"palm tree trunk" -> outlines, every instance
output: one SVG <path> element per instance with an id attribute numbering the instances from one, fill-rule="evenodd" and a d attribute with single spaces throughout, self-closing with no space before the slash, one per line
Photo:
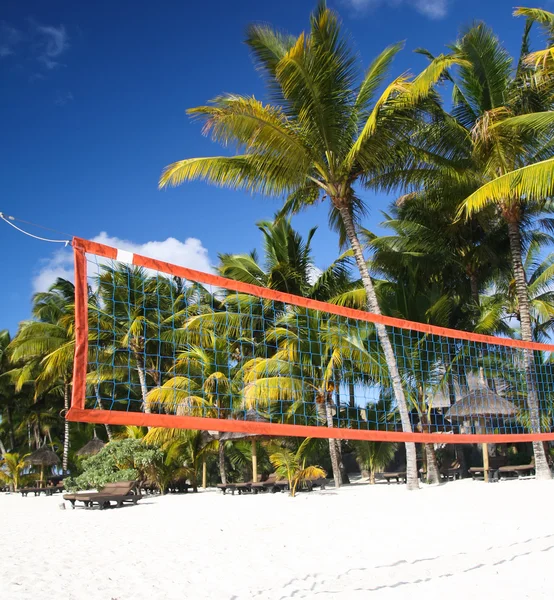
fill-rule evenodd
<path id="1" fill-rule="evenodd" d="M 66 474 L 68 469 L 69 437 L 69 422 L 66 417 L 64 419 L 64 432 L 63 449 L 62 466 L 62 470 L 63 474 Z M 64 405 L 65 417 L 67 416 L 69 410 L 70 398 L 70 385 L 72 384 L 66 382 L 64 385 Z"/>
<path id="2" fill-rule="evenodd" d="M 10 400 L 7 401 L 6 408 L 6 420 L 8 428 L 8 438 L 10 449 L 13 452 L 15 449 L 15 437 L 13 423 L 12 412 L 12 408 L 10 404 Z"/>
<path id="3" fill-rule="evenodd" d="M 146 381 L 146 372 L 144 358 L 140 352 L 136 351 L 134 353 L 137 366 L 137 370 L 141 389 L 141 395 L 143 403 L 142 408 L 145 413 L 150 414 L 151 412 L 150 408 L 147 404 L 147 399 L 148 389 Z"/>
<path id="4" fill-rule="evenodd" d="M 522 260 L 522 250 L 521 235 L 518 221 L 508 219 L 508 229 L 516 289 L 520 316 L 521 330 L 521 337 L 523 341 L 533 341 L 528 290 L 524 267 Z M 532 433 L 540 433 L 541 429 L 538 397 L 535 382 L 535 362 L 532 350 L 524 350 L 524 356 L 525 374 L 527 386 L 527 401 L 530 418 L 530 428 Z M 535 461 L 536 479 L 551 479 L 552 477 L 542 442 L 534 440 L 533 447 Z"/>
<path id="5" fill-rule="evenodd" d="M 438 484 L 440 483 L 440 474 L 434 445 L 430 443 L 425 443 L 424 446 L 426 462 L 426 473 L 427 483 L 431 485 Z M 427 414 L 426 412 L 423 412 L 420 418 L 422 433 L 429 433 L 431 429 Z"/>
<path id="6" fill-rule="evenodd" d="M 219 444 L 218 452 L 219 462 L 219 466 L 221 482 L 225 486 L 227 482 L 226 477 L 225 464 L 225 460 L 224 443 L 220 439 Z"/>
<path id="7" fill-rule="evenodd" d="M 363 254 L 362 248 L 358 238 L 352 217 L 346 202 L 334 202 L 341 215 L 350 244 L 354 254 L 366 294 L 369 312 L 381 315 L 380 309 L 371 278 Z M 395 398 L 401 419 L 402 428 L 405 433 L 412 433 L 412 428 L 408 408 L 404 393 L 397 363 L 391 343 L 384 325 L 376 323 L 375 326 L 389 372 Z M 415 443 L 406 441 L 407 484 L 408 490 L 414 490 L 419 488 L 417 472 L 417 459 Z"/>
<path id="8" fill-rule="evenodd" d="M 1 439 L 0 440 L 0 457 L 5 455 L 7 452 L 5 447 Z"/>
<path id="9" fill-rule="evenodd" d="M 333 437 L 328 439 L 334 482 L 337 489 L 341 486 L 342 480 L 340 465 L 337 450 L 336 441 Z M 326 399 L 325 404 L 325 416 L 328 428 L 333 428 L 333 417 L 330 404 Z"/>
<path id="10" fill-rule="evenodd" d="M 100 410 L 104 410 L 102 399 L 100 395 L 100 393 L 99 386 L 95 384 L 94 386 L 97 403 L 99 407 Z M 106 432 L 108 439 L 110 443 L 112 440 L 112 433 L 110 425 L 109 426 L 106 422 L 105 427 Z"/>
<path id="11" fill-rule="evenodd" d="M 353 381 L 349 381 L 349 407 L 353 409 L 356 407 L 355 400 L 355 388 L 354 383 Z"/>

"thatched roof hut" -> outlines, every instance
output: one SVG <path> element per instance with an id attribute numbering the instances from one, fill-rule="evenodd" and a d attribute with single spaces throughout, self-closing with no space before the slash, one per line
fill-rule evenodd
<path id="1" fill-rule="evenodd" d="M 446 413 L 446 418 L 451 419 L 465 419 L 469 417 L 508 416 L 513 416 L 518 412 L 518 408 L 513 403 L 492 391 L 488 389 L 483 388 L 474 390 L 460 400 L 454 403 Z"/>
<path id="2" fill-rule="evenodd" d="M 25 463 L 29 465 L 48 466 L 52 466 L 56 465 L 60 463 L 60 459 L 51 449 L 46 446 L 42 446 L 41 448 L 32 453 L 25 459 Z"/>
<path id="3" fill-rule="evenodd" d="M 254 409 L 249 409 L 240 415 L 235 417 L 234 420 L 240 421 L 242 420 L 246 421 L 268 423 L 269 420 Z M 220 435 L 219 439 L 224 441 L 231 440 L 235 440 L 247 438 L 260 437 L 259 434 L 242 432 L 225 432 Z"/>
<path id="4" fill-rule="evenodd" d="M 78 456 L 91 456 L 97 454 L 105 445 L 105 443 L 97 437 L 95 435 L 92 439 L 75 453 Z"/>

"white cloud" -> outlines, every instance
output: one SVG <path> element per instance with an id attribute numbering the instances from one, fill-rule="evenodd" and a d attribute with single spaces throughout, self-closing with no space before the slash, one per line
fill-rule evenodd
<path id="1" fill-rule="evenodd" d="M 39 53 L 38 60 L 49 70 L 55 68 L 60 65 L 59 58 L 65 51 L 68 47 L 68 36 L 65 28 L 62 24 L 58 27 L 45 25 L 34 24 L 36 35 L 39 41 Z"/>
<path id="2" fill-rule="evenodd" d="M 183 243 L 172 236 L 162 241 L 151 241 L 141 244 L 111 236 L 107 232 L 102 232 L 91 240 L 106 245 L 181 266 L 205 272 L 212 272 L 208 251 L 197 238 L 187 238 Z M 51 258 L 44 260 L 40 266 L 38 272 L 34 277 L 32 283 L 34 292 L 45 291 L 55 282 L 58 277 L 73 280 L 73 256 L 70 248 L 57 250 Z"/>
<path id="3" fill-rule="evenodd" d="M 443 18 L 447 15 L 449 0 L 343 0 L 343 2 L 357 11 L 364 11 L 370 9 L 375 9 L 382 6 L 395 7 L 393 8 L 404 6 L 414 9 L 420 13 L 432 19 L 439 19 Z"/>
<path id="4" fill-rule="evenodd" d="M 14 54 L 16 47 L 20 42 L 22 37 L 21 32 L 4 21 L 0 21 L 0 59 Z"/>
<path id="5" fill-rule="evenodd" d="M 308 267 L 308 280 L 311 285 L 314 285 L 321 276 L 323 272 L 320 268 L 313 264 Z"/>
<path id="6" fill-rule="evenodd" d="M 4 21 L 0 21 L 0 59 L 20 54 L 34 61 L 38 61 L 46 70 L 51 70 L 61 65 L 60 58 L 69 47 L 69 39 L 65 26 L 61 24 L 57 26 L 42 24 L 29 20 L 25 28 L 19 29 Z"/>

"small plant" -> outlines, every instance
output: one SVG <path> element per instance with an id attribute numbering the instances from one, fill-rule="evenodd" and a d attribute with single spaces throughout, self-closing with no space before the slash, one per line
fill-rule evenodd
<path id="1" fill-rule="evenodd" d="M 356 455 L 356 459 L 361 469 L 366 469 L 369 473 L 369 480 L 371 484 L 375 484 L 375 474 L 386 468 L 389 463 L 393 460 L 398 446 L 396 443 L 373 441 L 357 441 L 353 443 Z"/>
<path id="2" fill-rule="evenodd" d="M 311 438 L 306 438 L 295 452 L 287 448 L 279 447 L 275 447 L 269 458 L 273 466 L 278 477 L 287 479 L 289 484 L 290 491 L 290 495 L 294 497 L 299 484 L 308 479 L 315 478 L 321 478 L 326 476 L 325 470 L 318 466 L 305 466 L 306 459 L 304 456 Z"/>

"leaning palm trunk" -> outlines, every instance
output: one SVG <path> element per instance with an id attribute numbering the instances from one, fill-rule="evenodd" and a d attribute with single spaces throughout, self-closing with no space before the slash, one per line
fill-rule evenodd
<path id="1" fill-rule="evenodd" d="M 528 290 L 524 267 L 522 260 L 522 251 L 521 236 L 518 222 L 514 220 L 508 220 L 508 227 L 510 244 L 519 309 L 521 328 L 521 337 L 523 341 L 533 341 Z M 527 387 L 527 399 L 530 421 L 530 428 L 532 433 L 541 433 L 539 406 L 534 373 L 534 358 L 532 350 L 524 350 L 525 375 Z M 533 441 L 536 477 L 538 479 L 551 479 L 552 477 L 542 441 Z"/>
<path id="2" fill-rule="evenodd" d="M 70 383 L 65 382 L 64 387 L 64 438 L 63 447 L 62 468 L 63 474 L 66 474 L 68 469 L 69 438 L 69 422 L 67 419 L 67 414 L 69 410 L 70 406 Z"/>
<path id="3" fill-rule="evenodd" d="M 378 302 L 370 275 L 367 267 L 349 208 L 347 203 L 334 199 L 334 203 L 341 215 L 349 241 L 355 257 L 367 298 L 368 309 L 375 314 L 381 314 Z M 391 343 L 384 325 L 375 322 L 376 329 L 390 375 L 395 398 L 401 419 L 402 428 L 405 433 L 411 433 L 412 429 L 407 405 L 397 364 Z M 415 443 L 411 442 L 406 442 L 407 486 L 409 490 L 419 489 L 417 471 L 417 459 Z"/>

